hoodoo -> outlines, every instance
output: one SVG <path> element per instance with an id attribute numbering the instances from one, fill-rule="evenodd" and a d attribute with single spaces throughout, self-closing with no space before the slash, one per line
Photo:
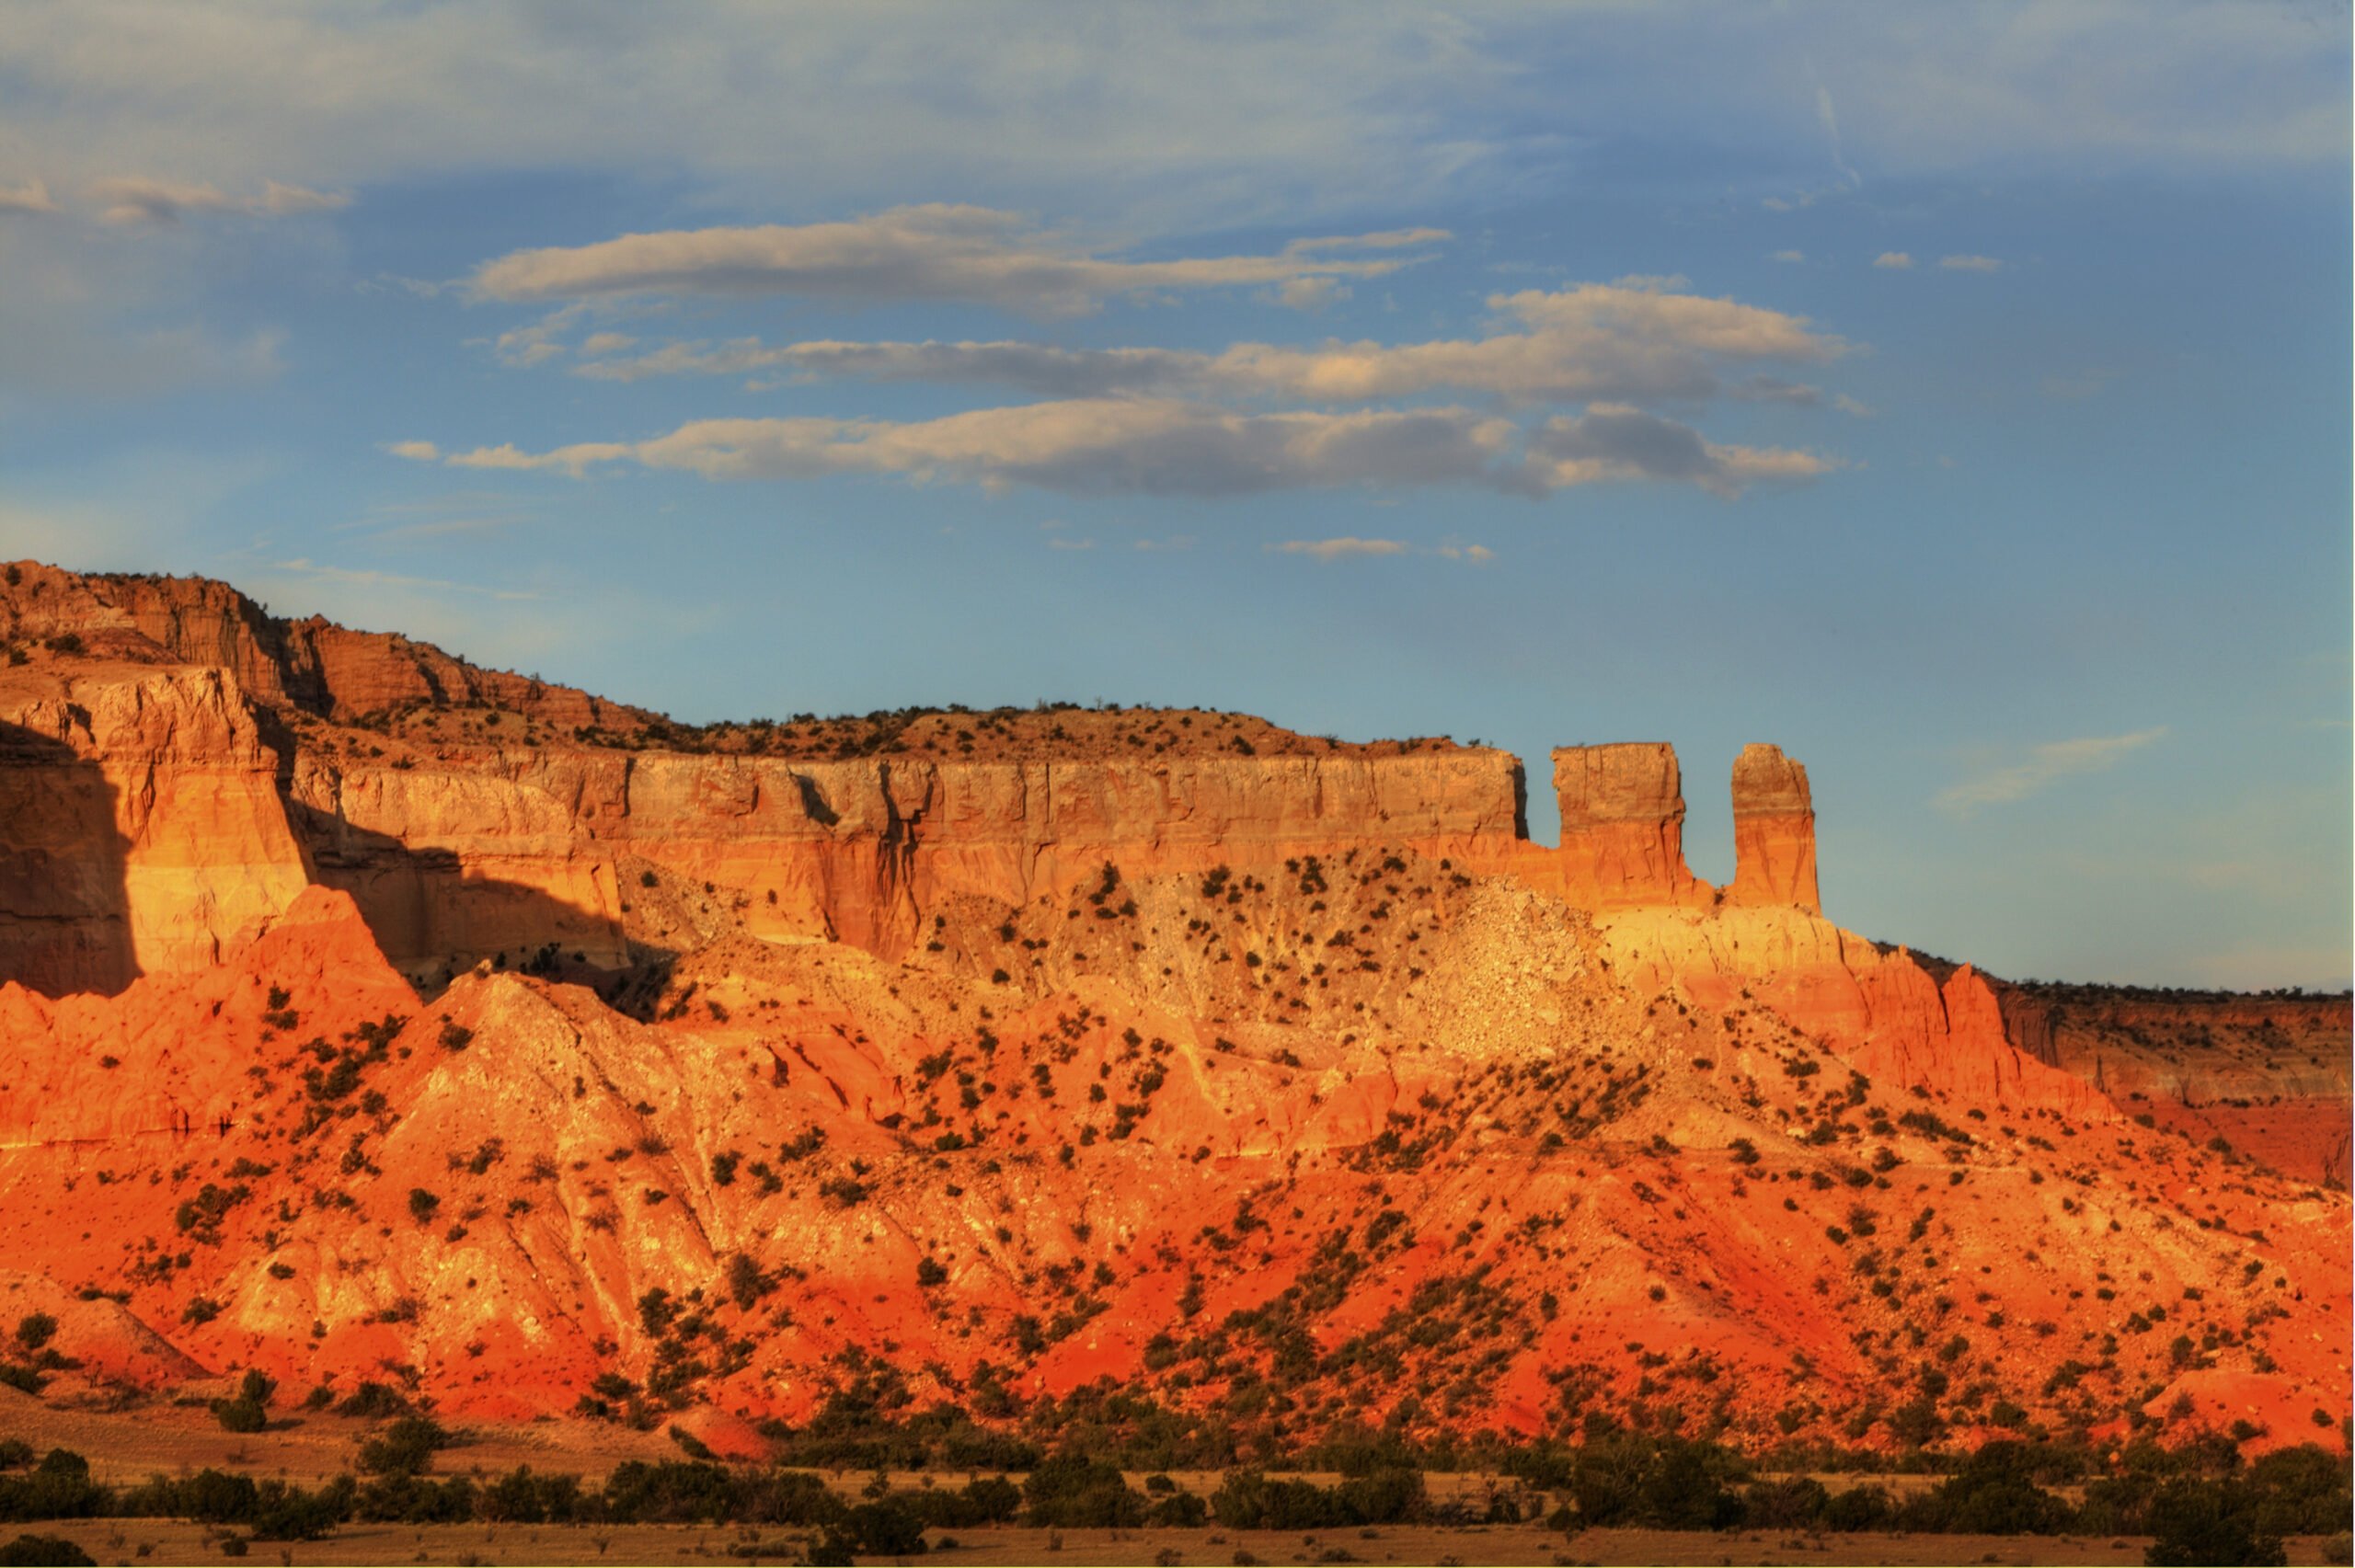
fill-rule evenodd
<path id="1" fill-rule="evenodd" d="M 1727 896 L 1734 903 L 1796 907 L 1811 913 L 1821 913 L 1816 864 L 1815 821 L 1806 768 L 1772 744 L 1747 745 L 1733 766 L 1731 784 L 1737 871 Z"/>
<path id="2" fill-rule="evenodd" d="M 1623 743 L 1556 749 L 1553 753 L 1555 784 L 1561 813 L 1560 862 L 1567 901 L 1597 910 L 1685 902 L 1707 891 L 1687 869 L 1681 841 L 1685 810 L 1674 747 L 1664 743 Z"/>

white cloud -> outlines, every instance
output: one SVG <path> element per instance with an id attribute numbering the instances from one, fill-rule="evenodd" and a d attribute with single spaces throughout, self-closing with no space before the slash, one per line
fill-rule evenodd
<path id="1" fill-rule="evenodd" d="M 1998 258 L 1974 254 L 1959 254 L 1942 257 L 1937 264 L 1944 269 L 1982 272 L 1993 272 L 2001 270 L 2005 264 Z"/>
<path id="2" fill-rule="evenodd" d="M 721 479 L 803 479 L 846 474 L 893 475 L 923 483 L 973 483 L 994 489 L 1017 486 L 1079 494 L 1139 493 L 1213 497 L 1309 487 L 1465 485 L 1533 497 L 1580 484 L 1646 479 L 1689 483 L 1727 497 L 1755 482 L 1806 480 L 1840 465 L 1810 452 L 1712 444 L 1688 427 L 1620 405 L 1595 405 L 1579 418 L 1557 418 L 1526 433 L 1509 420 L 1458 407 L 1331 413 L 1296 410 L 1251 414 L 1172 399 L 1093 398 L 982 409 L 913 423 L 817 418 L 705 419 L 640 442 L 581 442 L 534 454 L 507 444 L 448 455 L 446 464 L 476 469 L 548 470 L 581 476 L 593 467 L 621 463 Z"/>
<path id="3" fill-rule="evenodd" d="M 588 336 L 580 346 L 580 352 L 585 355 L 599 355 L 621 352 L 637 345 L 638 339 L 630 335 L 614 331 L 601 331 Z"/>
<path id="4" fill-rule="evenodd" d="M 21 185 L 13 187 L 0 186 L 0 213 L 44 214 L 56 212 L 59 209 L 43 180 L 33 178 Z"/>
<path id="5" fill-rule="evenodd" d="M 2035 795 L 2066 776 L 2106 771 L 2136 751 L 2166 737 L 2167 727 L 2158 727 L 2120 736 L 2074 739 L 2034 745 L 2020 761 L 1987 768 L 1950 786 L 1935 797 L 1935 806 L 1966 818 L 1983 807 L 2011 803 Z"/>
<path id="6" fill-rule="evenodd" d="M 382 450 L 392 455 L 413 461 L 431 463 L 439 460 L 440 452 L 436 443 L 431 441 L 409 440 L 384 443 Z"/>
<path id="7" fill-rule="evenodd" d="M 1914 264 L 1911 255 L 1904 252 L 1890 251 L 1882 253 L 1874 259 L 1872 265 L 1877 268 L 1888 269 L 1910 269 Z"/>
<path id="8" fill-rule="evenodd" d="M 472 285 L 481 297 L 509 301 L 598 299 L 643 294 L 786 295 L 869 303 L 907 300 L 981 302 L 1039 315 L 1072 315 L 1092 310 L 1107 299 L 1203 288 L 1308 285 L 1299 303 L 1321 303 L 1338 278 L 1384 276 L 1418 259 L 1396 254 L 1398 235 L 1376 235 L 1371 247 L 1344 236 L 1293 245 L 1279 254 L 1124 261 L 1107 258 L 1063 235 L 1034 230 L 1015 214 L 977 206 L 935 203 L 898 208 L 851 221 L 684 230 L 632 235 L 585 246 L 520 250 L 480 266 Z M 1335 256 L 1356 246 L 1382 254 Z"/>
<path id="9" fill-rule="evenodd" d="M 1781 263 L 1793 264 L 1802 263 L 1806 260 L 1805 252 L 1796 249 L 1784 249 L 1770 253 L 1768 259 Z"/>

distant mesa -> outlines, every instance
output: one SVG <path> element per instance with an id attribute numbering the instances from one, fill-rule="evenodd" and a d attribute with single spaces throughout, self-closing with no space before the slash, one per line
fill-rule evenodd
<path id="1" fill-rule="evenodd" d="M 0 565 L 0 1288 L 45 1306 L 76 1365 L 10 1363 L 10 1379 L 93 1404 L 257 1368 L 292 1390 L 407 1379 L 445 1415 L 709 1432 L 748 1453 L 823 1409 L 954 1406 L 1005 1431 L 1080 1420 L 1109 1390 L 1146 1401 L 1230 1464 L 1295 1453 L 1343 1428 L 1430 1439 L 1704 1428 L 1752 1451 L 1961 1448 L 2027 1431 L 2096 1445 L 2147 1430 L 2278 1448 L 2347 1409 L 2349 1001 L 2017 984 L 1844 930 L 1821 916 L 1809 773 L 1774 745 L 1745 747 L 1729 780 L 1736 869 L 1721 888 L 1686 865 L 1682 769 L 1665 742 L 1572 745 L 1551 753 L 1560 841 L 1530 840 L 1519 759 L 1436 738 L 1351 744 L 1208 709 L 923 709 L 694 727 L 392 635 L 278 618 L 216 581 L 68 572 Z"/>

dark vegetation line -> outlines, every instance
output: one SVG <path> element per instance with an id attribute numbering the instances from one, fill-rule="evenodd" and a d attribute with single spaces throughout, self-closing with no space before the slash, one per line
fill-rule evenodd
<path id="1" fill-rule="evenodd" d="M 687 1458 L 619 1464 L 600 1486 L 524 1467 L 489 1479 L 430 1473 L 454 1436 L 424 1414 L 400 1414 L 361 1446 L 355 1470 L 313 1489 L 213 1470 L 120 1489 L 93 1482 L 86 1459 L 60 1448 L 38 1459 L 23 1442 L 0 1443 L 0 1521 L 23 1522 L 108 1516 L 186 1518 L 270 1541 L 319 1539 L 349 1522 L 714 1525 L 803 1530 L 807 1539 L 761 1553 L 844 1564 L 855 1555 L 906 1556 L 951 1543 L 926 1533 L 1015 1523 L 1051 1528 L 1220 1528 L 1293 1531 L 1382 1525 L 1544 1524 L 1558 1530 L 1607 1528 L 2155 1536 L 2149 1563 L 2282 1562 L 2282 1538 L 2334 1534 L 2325 1560 L 2346 1562 L 2350 1480 L 2346 1458 L 2314 1445 L 2276 1451 L 2244 1466 L 2234 1445 L 2219 1439 L 2171 1450 L 2140 1440 L 2106 1465 L 2081 1447 L 2006 1439 L 1987 1444 L 1933 1485 L 1901 1499 L 1869 1480 L 1835 1491 L 1808 1474 L 1767 1475 L 1737 1451 L 1707 1442 L 1617 1430 L 1578 1445 L 1491 1439 L 1438 1456 L 1394 1433 L 1343 1433 L 1297 1455 L 1297 1471 L 1339 1473 L 1335 1484 L 1232 1468 L 1206 1497 L 1182 1488 L 1164 1471 L 1197 1459 L 1149 1427 L 1072 1429 L 1051 1456 L 942 1410 L 900 1423 L 832 1406 L 806 1428 L 788 1434 L 771 1465 L 724 1465 L 693 1436 L 672 1429 Z M 1424 1482 L 1435 1458 L 1505 1477 L 1479 1501 L 1434 1499 Z M 892 1487 L 888 1470 L 1006 1471 L 951 1486 Z M 856 1502 L 837 1494 L 814 1469 L 875 1471 Z M 86 1561 L 1 1550 L 0 1561 Z M 1123 1471 L 1150 1470 L 1140 1491 Z M 2051 1488 L 2079 1486 L 2075 1503 Z"/>

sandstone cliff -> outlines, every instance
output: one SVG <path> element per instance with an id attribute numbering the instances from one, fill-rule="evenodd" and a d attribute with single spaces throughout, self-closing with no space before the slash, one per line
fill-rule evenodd
<path id="1" fill-rule="evenodd" d="M 0 682 L 0 975 L 52 992 L 117 989 L 141 971 L 196 971 L 216 963 L 224 940 L 256 920 L 287 908 L 309 880 L 277 789 L 278 755 L 263 742 L 236 681 L 224 670 L 135 669 Z"/>

